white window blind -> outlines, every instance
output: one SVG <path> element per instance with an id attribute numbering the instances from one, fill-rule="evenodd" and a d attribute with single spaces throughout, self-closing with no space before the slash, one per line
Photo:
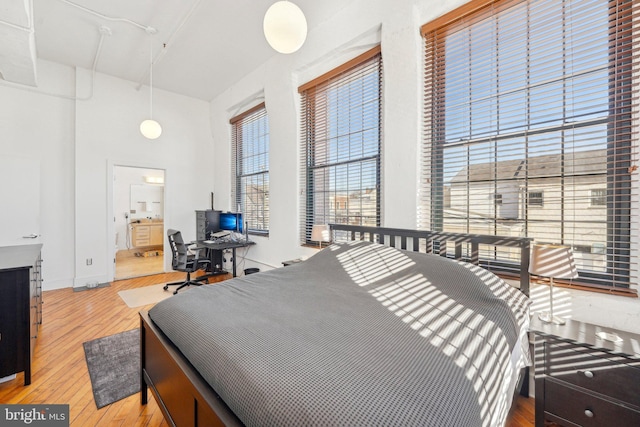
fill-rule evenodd
<path id="1" fill-rule="evenodd" d="M 637 282 L 637 260 L 632 255 L 632 200 L 637 200 L 636 173 L 640 76 L 638 40 L 640 2 L 629 0 L 569 0 L 473 1 L 422 28 L 425 41 L 425 118 L 419 227 L 454 232 L 533 237 L 538 242 L 572 245 L 580 276 L 576 281 L 589 286 L 624 290 Z M 492 267 L 505 266 L 516 258 L 487 247 L 483 256 Z"/>
<path id="2" fill-rule="evenodd" d="M 246 112 L 231 119 L 232 131 L 232 199 L 235 203 L 234 208 L 243 213 L 243 220 L 246 224 L 250 233 L 267 233 L 269 229 L 269 125 L 267 113 L 264 102 Z"/>
<path id="3" fill-rule="evenodd" d="M 301 188 L 305 188 L 301 209 L 301 243 L 309 243 L 313 224 L 337 223 L 378 226 L 380 222 L 380 172 L 381 98 L 382 66 L 379 46 L 299 88 L 302 98 L 302 109 Z"/>

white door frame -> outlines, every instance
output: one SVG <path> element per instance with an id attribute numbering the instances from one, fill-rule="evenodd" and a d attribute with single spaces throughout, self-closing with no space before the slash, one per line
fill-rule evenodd
<path id="1" fill-rule="evenodd" d="M 162 165 L 152 164 L 142 162 L 120 161 L 108 160 L 107 171 L 108 175 L 107 180 L 107 193 L 108 197 L 107 204 L 107 244 L 106 261 L 105 265 L 110 266 L 107 269 L 108 282 L 114 281 L 115 275 L 115 231 L 114 192 L 115 167 L 124 167 L 142 169 L 154 169 L 163 171 L 165 181 L 164 188 L 163 222 L 164 226 L 163 235 L 166 235 L 167 211 L 167 193 L 166 189 L 167 181 L 167 168 Z M 163 259 L 164 270 L 166 271 L 167 259 L 166 261 L 166 250 Z"/>

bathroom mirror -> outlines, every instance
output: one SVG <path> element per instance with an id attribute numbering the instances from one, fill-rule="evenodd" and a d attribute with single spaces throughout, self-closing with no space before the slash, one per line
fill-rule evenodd
<path id="1" fill-rule="evenodd" d="M 130 211 L 131 219 L 144 218 L 158 219 L 162 218 L 162 214 L 164 209 L 164 185 L 131 184 L 130 189 Z"/>

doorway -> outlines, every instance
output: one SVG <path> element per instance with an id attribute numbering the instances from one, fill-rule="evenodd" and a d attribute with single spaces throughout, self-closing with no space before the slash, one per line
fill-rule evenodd
<path id="1" fill-rule="evenodd" d="M 114 279 L 119 280 L 155 274 L 164 272 L 164 181 L 165 173 L 164 169 L 158 169 L 124 166 L 114 166 L 113 198 L 115 241 L 115 249 L 114 260 L 115 266 Z"/>

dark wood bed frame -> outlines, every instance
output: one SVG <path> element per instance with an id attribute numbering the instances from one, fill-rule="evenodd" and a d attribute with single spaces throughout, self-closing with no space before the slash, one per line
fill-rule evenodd
<path id="1" fill-rule="evenodd" d="M 242 426 L 243 424 L 178 349 L 150 319 L 147 311 L 140 311 L 141 327 L 141 405 L 148 403 L 148 389 L 152 392 L 167 422 L 173 426 Z M 527 295 L 529 294 L 529 252 L 532 239 L 528 238 L 508 237 L 438 232 L 331 224 L 332 234 L 338 238 L 342 237 L 348 240 L 369 240 L 411 251 L 436 253 L 442 256 L 449 256 L 476 264 L 480 264 L 479 245 L 502 246 L 520 249 L 520 290 Z M 528 367 L 521 376 L 519 388 L 520 394 L 528 396 Z M 447 242 L 453 242 L 454 254 L 447 254 Z M 469 245 L 470 251 L 466 258 L 463 258 L 463 245 Z"/>

